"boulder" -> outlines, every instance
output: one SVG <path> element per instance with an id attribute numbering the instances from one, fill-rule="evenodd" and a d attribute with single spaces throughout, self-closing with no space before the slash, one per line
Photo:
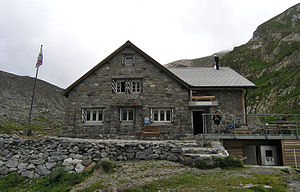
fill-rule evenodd
<path id="1" fill-rule="evenodd" d="M 22 176 L 30 178 L 33 178 L 34 176 L 34 171 L 27 171 L 29 170 L 22 172 L 21 175 Z"/>
<path id="2" fill-rule="evenodd" d="M 51 163 L 47 162 L 45 165 L 48 170 L 50 170 L 57 164 L 55 163 Z"/>
<path id="3" fill-rule="evenodd" d="M 75 168 L 75 171 L 78 173 L 80 173 L 84 171 L 85 167 L 86 166 L 84 166 L 80 163 L 78 163 Z"/>
<path id="4" fill-rule="evenodd" d="M 65 172 L 66 171 L 69 172 L 74 170 L 74 165 L 71 164 L 64 167 Z"/>
<path id="5" fill-rule="evenodd" d="M 28 163 L 21 163 L 19 164 L 18 165 L 18 173 L 20 173 L 26 170 L 27 169 Z"/>
<path id="6" fill-rule="evenodd" d="M 144 159 L 145 161 L 146 157 L 146 156 L 145 152 L 137 152 L 136 154 L 136 158 L 139 159 Z"/>
<path id="7" fill-rule="evenodd" d="M 159 155 L 157 154 L 153 154 L 146 157 L 147 160 L 158 159 L 159 157 Z"/>
<path id="8" fill-rule="evenodd" d="M 169 154 L 167 157 L 167 160 L 171 161 L 175 161 L 179 158 L 177 156 L 173 154 Z"/>
<path id="9" fill-rule="evenodd" d="M 50 174 L 51 173 L 46 167 L 42 165 L 38 165 L 35 170 L 37 174 L 38 173 L 40 175 L 45 176 Z"/>
<path id="10" fill-rule="evenodd" d="M 6 163 L 6 166 L 10 168 L 16 168 L 18 165 L 18 159 L 14 158 L 11 158 L 13 159 L 9 159 Z"/>
<path id="11" fill-rule="evenodd" d="M 25 169 L 29 170 L 33 170 L 37 167 L 33 164 L 32 164 L 28 165 L 29 166 Z"/>

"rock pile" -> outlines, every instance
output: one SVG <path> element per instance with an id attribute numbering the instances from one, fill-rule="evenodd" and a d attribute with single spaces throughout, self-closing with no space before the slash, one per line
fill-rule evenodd
<path id="1" fill-rule="evenodd" d="M 156 159 L 174 161 L 184 161 L 185 159 L 182 143 L 175 141 L 148 141 L 126 140 L 103 140 L 81 139 L 67 138 L 45 137 L 34 139 L 24 139 L 14 135 L 4 135 L 0 135 L 0 175 L 5 175 L 12 172 L 17 172 L 23 176 L 31 178 L 49 175 L 55 167 L 63 166 L 66 171 L 80 173 L 88 166 L 99 161 L 104 160 L 126 161 L 127 160 L 147 160 Z"/>

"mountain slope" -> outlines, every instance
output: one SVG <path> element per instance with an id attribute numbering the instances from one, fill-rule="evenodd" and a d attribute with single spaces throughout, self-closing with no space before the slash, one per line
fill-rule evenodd
<path id="1" fill-rule="evenodd" d="M 250 108 L 250 112 L 269 113 L 300 113 L 300 4 L 297 4 L 279 15 L 260 25 L 254 33 L 252 39 L 247 43 L 241 46 L 234 48 L 234 50 L 224 56 L 220 62 L 224 65 L 232 67 L 257 85 L 258 89 L 250 92 L 248 99 Z"/>
<path id="2" fill-rule="evenodd" d="M 258 86 L 258 89 L 250 90 L 248 97 L 248 112 L 265 113 L 300 113 L 300 3 L 289 9 L 259 26 L 248 43 L 235 48 L 224 55 L 220 55 L 220 66 L 229 66 L 250 80 Z M 164 65 L 169 68 L 186 66 L 193 67 L 207 67 L 213 65 L 213 57 L 210 56 L 192 60 L 180 60 Z"/>
<path id="3" fill-rule="evenodd" d="M 213 65 L 213 55 L 214 55 L 216 54 L 221 58 L 227 53 L 230 51 L 220 51 L 222 52 L 218 52 L 210 56 L 202 57 L 203 58 L 191 59 L 184 59 L 172 62 L 165 65 L 164 66 L 168 68 L 181 67 L 212 67 Z"/>
<path id="4" fill-rule="evenodd" d="M 34 82 L 34 78 L 16 75 L 0 71 L 0 132 L 5 133 L 11 133 L 18 130 L 23 130 L 26 128 L 28 119 L 31 101 L 32 93 Z M 31 129 L 37 132 L 44 132 L 46 128 L 52 134 L 58 133 L 60 128 L 63 123 L 64 110 L 66 102 L 66 99 L 60 94 L 62 89 L 41 80 L 37 80 L 35 96 L 31 121 L 32 119 Z"/>

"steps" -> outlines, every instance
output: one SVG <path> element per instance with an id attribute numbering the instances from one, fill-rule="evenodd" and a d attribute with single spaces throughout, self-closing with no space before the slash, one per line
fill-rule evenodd
<path id="1" fill-rule="evenodd" d="M 185 158 L 200 159 L 206 160 L 224 157 L 228 156 L 228 153 L 220 143 L 216 142 L 212 143 L 212 147 L 203 147 L 199 146 L 196 142 L 196 140 L 186 140 L 181 142 L 182 148 L 183 153 Z"/>

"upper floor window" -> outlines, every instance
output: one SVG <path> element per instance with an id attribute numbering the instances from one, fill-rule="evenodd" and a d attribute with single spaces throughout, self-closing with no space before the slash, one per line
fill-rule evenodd
<path id="1" fill-rule="evenodd" d="M 134 58 L 133 54 L 125 54 L 123 57 L 123 64 L 127 66 L 133 66 L 134 64 Z"/>
<path id="2" fill-rule="evenodd" d="M 96 123 L 103 122 L 104 118 L 104 109 L 82 109 L 81 113 L 82 117 L 81 115 L 82 122 L 87 123 Z"/>
<path id="3" fill-rule="evenodd" d="M 141 81 L 137 80 L 133 80 L 135 81 L 131 81 L 131 88 L 133 93 L 140 93 L 141 91 Z"/>
<path id="4" fill-rule="evenodd" d="M 112 83 L 112 91 L 115 93 L 140 93 L 142 90 L 142 81 L 140 80 L 127 80 L 129 79 L 115 80 L 113 78 Z"/>

